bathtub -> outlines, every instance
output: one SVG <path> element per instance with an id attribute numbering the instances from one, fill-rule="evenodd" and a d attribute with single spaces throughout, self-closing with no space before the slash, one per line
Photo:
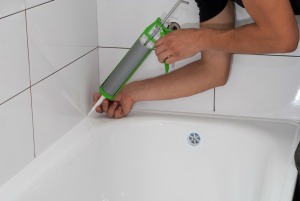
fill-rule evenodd
<path id="1" fill-rule="evenodd" d="M 135 111 L 127 117 L 119 120 L 110 119 L 105 117 L 85 119 L 20 172 L 0 189 L 0 201 L 7 201 L 292 201 L 293 194 L 297 173 L 293 159 L 294 151 L 299 140 L 299 123 L 282 120 L 202 115 L 148 111 Z"/>

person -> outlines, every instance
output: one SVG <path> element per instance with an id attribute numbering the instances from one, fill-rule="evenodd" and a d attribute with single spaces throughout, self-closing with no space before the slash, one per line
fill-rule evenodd
<path id="1" fill-rule="evenodd" d="M 144 80 L 132 82 L 126 85 L 115 98 L 114 101 L 104 100 L 102 104 L 95 109 L 99 113 L 107 113 L 107 117 L 118 118 L 125 117 L 132 109 L 134 104 L 139 101 L 160 100 L 167 100 L 190 96 L 210 89 L 216 87 L 225 85 L 228 78 L 231 62 L 232 53 L 249 54 L 276 53 L 284 53 L 294 51 L 297 47 L 299 39 L 299 32 L 297 22 L 294 14 L 300 14 L 300 0 L 233 0 L 196 0 L 199 9 L 200 23 L 200 29 L 182 29 L 174 31 L 159 39 L 155 45 L 155 52 L 160 63 L 165 61 L 170 65 L 180 60 L 188 58 L 200 52 L 202 58 L 168 74 Z M 234 9 L 235 3 L 244 7 L 254 22 L 240 27 L 235 28 L 235 20 Z M 93 97 L 94 105 L 99 98 L 100 93 L 95 93 Z"/>

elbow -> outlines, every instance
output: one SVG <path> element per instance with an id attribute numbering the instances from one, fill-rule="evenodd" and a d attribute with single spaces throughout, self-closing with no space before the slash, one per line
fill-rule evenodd
<path id="1" fill-rule="evenodd" d="M 224 62 L 218 63 L 217 64 L 210 66 L 212 67 L 208 69 L 211 70 L 210 74 L 212 75 L 211 78 L 211 88 L 220 87 L 225 86 L 227 83 L 229 79 L 229 77 L 231 66 L 231 56 L 226 59 L 227 60 L 221 60 Z"/>
<path id="2" fill-rule="evenodd" d="M 215 87 L 221 87 L 226 85 L 228 81 L 228 75 L 226 76 L 220 77 L 216 83 L 215 82 Z"/>
<path id="3" fill-rule="evenodd" d="M 226 85 L 228 81 L 229 77 L 229 73 L 230 67 L 229 65 L 227 66 L 225 67 L 227 68 L 224 68 L 216 74 L 215 74 L 216 76 L 214 80 L 214 87 L 221 87 Z"/>
<path id="4" fill-rule="evenodd" d="M 298 27 L 297 29 L 293 31 L 289 30 L 288 32 L 283 33 L 279 40 L 276 40 L 278 51 L 280 53 L 287 53 L 295 51 L 297 49 L 299 41 L 299 34 Z"/>
<path id="5" fill-rule="evenodd" d="M 287 53 L 295 51 L 297 49 L 299 40 L 298 39 L 296 40 L 290 39 L 282 43 L 279 47 L 279 52 L 282 53 Z"/>
<path id="6" fill-rule="evenodd" d="M 295 51 L 298 47 L 299 40 L 296 41 L 291 43 L 285 48 L 286 53 Z"/>

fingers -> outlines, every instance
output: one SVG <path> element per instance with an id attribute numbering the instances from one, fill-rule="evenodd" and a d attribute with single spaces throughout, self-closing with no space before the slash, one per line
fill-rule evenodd
<path id="1" fill-rule="evenodd" d="M 110 101 L 106 99 L 102 102 L 101 107 L 102 107 L 102 111 L 105 113 L 107 113 L 110 105 Z"/>
<path id="2" fill-rule="evenodd" d="M 125 117 L 126 115 L 123 110 L 122 106 L 118 105 L 118 103 L 117 102 L 113 102 L 110 106 L 107 112 L 107 116 L 111 118 L 119 119 Z"/>
<path id="3" fill-rule="evenodd" d="M 122 93 L 122 92 L 117 95 L 114 99 L 113 101 L 106 99 L 103 100 L 102 104 L 96 107 L 96 111 L 99 113 L 106 113 L 108 117 L 119 119 L 120 118 L 127 116 L 128 113 L 132 110 L 134 102 L 132 100 L 128 94 L 126 94 L 126 90 L 125 90 L 127 86 L 126 86 L 121 90 L 125 91 Z M 93 97 L 94 103 L 95 104 L 101 96 L 99 93 L 95 93 Z"/>
<path id="4" fill-rule="evenodd" d="M 164 37 L 162 37 L 158 39 L 155 44 L 155 47 L 157 47 L 163 44 L 164 42 Z"/>
<path id="5" fill-rule="evenodd" d="M 110 103 L 110 101 L 106 99 L 104 99 L 101 105 L 97 106 L 95 110 L 97 111 L 95 112 L 102 113 L 106 113 L 108 110 Z M 95 105 L 98 100 L 96 95 L 96 99 L 94 96 L 94 103 Z"/>
<path id="6" fill-rule="evenodd" d="M 167 36 L 165 36 L 157 41 L 155 45 L 155 53 L 157 57 L 159 62 L 162 63 L 166 62 L 167 64 L 171 64 L 175 63 L 176 59 L 175 55 L 176 53 L 177 52 L 173 51 L 174 47 L 173 49 L 169 44 L 168 40 L 164 38 Z"/>
<path id="7" fill-rule="evenodd" d="M 163 38 L 162 38 L 156 42 L 155 50 L 155 54 L 157 55 L 159 62 L 163 63 L 165 59 L 169 56 L 170 56 L 170 52 L 168 51 L 167 50 L 166 44 L 165 46 L 164 43 Z"/>
<path id="8" fill-rule="evenodd" d="M 162 63 L 166 62 L 168 64 L 173 64 L 177 61 L 175 56 L 173 55 L 172 54 L 170 51 L 166 51 L 162 53 L 158 55 L 157 55 L 159 62 Z"/>
<path id="9" fill-rule="evenodd" d="M 96 111 L 99 113 L 106 113 L 108 117 L 112 118 L 116 118 L 117 119 L 125 117 L 126 115 L 123 110 L 122 106 L 119 105 L 118 102 L 113 101 L 109 101 L 106 99 L 105 99 L 100 106 L 96 107 Z"/>
<path id="10" fill-rule="evenodd" d="M 115 116 L 115 112 L 117 107 L 118 107 L 118 103 L 117 102 L 113 102 L 110 106 L 107 111 L 107 116 L 112 118 L 113 117 Z"/>
<path id="11" fill-rule="evenodd" d="M 164 63 L 165 62 L 169 64 L 173 64 L 174 62 L 174 56 L 171 54 L 175 54 L 169 49 L 170 50 L 165 50 L 161 49 L 163 48 L 162 46 L 159 47 L 162 47 L 162 48 L 160 48 L 155 49 L 155 52 L 157 56 L 160 63 Z"/>
<path id="12" fill-rule="evenodd" d="M 101 96 L 102 95 L 98 92 L 94 94 L 93 97 L 93 105 L 95 105 Z M 95 108 L 96 112 L 101 113 L 103 112 L 101 106 L 100 105 Z"/>
<path id="13" fill-rule="evenodd" d="M 165 60 L 167 64 L 172 64 L 180 60 L 191 57 L 205 49 L 202 47 L 202 43 L 199 42 L 200 34 L 199 29 L 183 29 L 181 30 L 177 30 L 170 33 L 166 35 L 157 41 L 155 45 L 155 52 L 158 58 L 159 62 L 163 63 Z"/>
<path id="14" fill-rule="evenodd" d="M 160 38 L 155 44 L 155 54 L 158 55 L 165 51 L 166 49 L 164 45 L 163 46 L 164 42 L 163 38 Z"/>
<path id="15" fill-rule="evenodd" d="M 115 118 L 118 119 L 125 117 L 127 115 L 123 112 L 123 108 L 120 106 L 119 105 L 115 112 Z"/>
<path id="16" fill-rule="evenodd" d="M 119 119 L 125 117 L 126 115 L 123 111 L 123 110 L 122 106 L 121 106 L 117 104 L 113 104 L 107 114 L 107 116 L 112 118 Z"/>
<path id="17" fill-rule="evenodd" d="M 100 98 L 101 94 L 97 92 L 97 94 L 96 92 L 93 96 L 93 104 L 95 105 L 99 98 Z"/>

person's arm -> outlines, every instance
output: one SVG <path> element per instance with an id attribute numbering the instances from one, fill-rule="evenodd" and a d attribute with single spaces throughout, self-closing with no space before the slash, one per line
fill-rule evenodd
<path id="1" fill-rule="evenodd" d="M 243 26 L 239 28 L 227 31 L 209 31 L 205 34 L 211 34 L 209 44 L 207 44 L 207 49 L 218 49 L 234 53 L 275 53 L 290 52 L 296 49 L 299 41 L 299 33 L 296 19 L 295 17 L 289 0 L 243 0 L 245 6 L 250 16 L 255 20 L 253 24 Z"/>
<path id="2" fill-rule="evenodd" d="M 97 107 L 96 111 L 101 113 L 104 112 L 110 117 L 121 118 L 125 116 L 131 111 L 133 104 L 140 101 L 159 100 L 163 100 L 172 99 L 189 96 L 199 93 L 218 86 L 224 85 L 227 81 L 230 68 L 231 58 L 231 54 L 223 51 L 215 50 L 202 51 L 201 59 L 185 66 L 168 74 L 145 80 L 133 82 L 125 86 L 115 98 L 114 102 L 104 101 L 101 107 Z M 216 29 L 229 29 L 234 27 L 234 21 L 233 4 L 230 2 L 220 14 L 213 18 L 201 24 L 200 27 L 208 27 Z M 96 102 L 100 95 L 95 93 L 94 100 Z"/>
<path id="3" fill-rule="evenodd" d="M 253 19 L 254 23 L 242 26 L 238 28 L 227 30 L 220 30 L 209 28 L 205 28 L 189 30 L 182 30 L 178 32 L 174 32 L 157 41 L 156 53 L 160 62 L 162 62 L 167 58 L 167 63 L 173 63 L 177 61 L 188 57 L 198 52 L 206 50 L 218 50 L 226 52 L 235 53 L 257 54 L 262 53 L 275 53 L 290 52 L 296 49 L 299 41 L 299 32 L 296 20 L 289 0 L 243 0 L 245 7 L 249 14 Z M 181 40 L 177 40 L 180 36 Z"/>

